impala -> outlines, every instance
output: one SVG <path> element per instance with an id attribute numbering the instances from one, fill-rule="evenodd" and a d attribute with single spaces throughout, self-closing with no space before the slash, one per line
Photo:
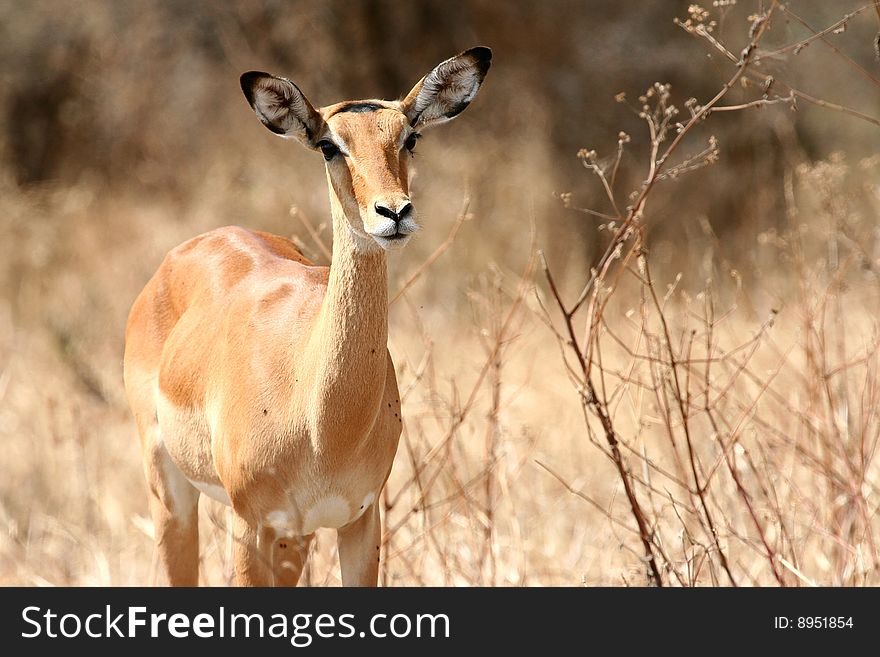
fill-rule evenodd
<path id="1" fill-rule="evenodd" d="M 241 87 L 250 106 L 267 129 L 321 154 L 325 160 L 333 228 L 333 256 L 330 268 L 312 265 L 286 238 L 236 227 L 220 228 L 192 239 L 171 250 L 132 306 L 125 335 L 124 378 L 127 395 L 139 432 L 155 534 L 153 582 L 190 586 L 198 584 L 198 501 L 201 493 L 233 507 L 234 581 L 240 585 L 297 585 L 316 528 L 336 528 L 342 584 L 376 586 L 381 542 L 378 498 L 391 470 L 401 430 L 400 401 L 394 366 L 387 349 L 387 250 L 401 248 L 419 228 L 409 196 L 408 164 L 421 130 L 455 117 L 473 100 L 489 68 L 492 51 L 479 46 L 438 64 L 401 101 L 361 100 L 343 102 L 316 109 L 293 82 L 263 72 L 242 74 Z"/>

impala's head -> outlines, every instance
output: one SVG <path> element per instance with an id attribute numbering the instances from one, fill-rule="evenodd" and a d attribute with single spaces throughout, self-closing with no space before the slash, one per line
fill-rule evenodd
<path id="1" fill-rule="evenodd" d="M 429 73 L 400 101 L 364 100 L 343 102 L 316 109 L 292 81 L 261 72 L 248 72 L 241 76 L 241 86 L 249 103 L 263 124 L 274 133 L 286 138 L 295 139 L 324 156 L 332 192 L 342 205 L 351 230 L 358 236 L 373 240 L 384 249 L 402 247 L 419 228 L 409 194 L 409 162 L 422 130 L 453 118 L 463 111 L 475 96 L 490 66 L 491 50 L 477 46 L 441 63 Z"/>

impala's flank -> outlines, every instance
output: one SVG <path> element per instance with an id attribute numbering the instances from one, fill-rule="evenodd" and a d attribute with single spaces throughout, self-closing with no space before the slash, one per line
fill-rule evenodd
<path id="1" fill-rule="evenodd" d="M 271 131 L 319 153 L 325 159 L 333 227 L 333 256 L 330 268 L 313 266 L 286 238 L 236 227 L 221 228 L 194 238 L 172 250 L 135 301 L 127 324 L 124 369 L 126 390 L 139 432 L 155 530 L 154 578 L 162 584 L 196 585 L 199 561 L 197 508 L 200 492 L 234 509 L 235 579 L 241 585 L 297 584 L 313 532 L 320 527 L 337 528 L 343 585 L 376 585 L 381 541 L 377 500 L 391 469 L 401 429 L 399 392 L 387 344 L 387 250 L 402 247 L 419 228 L 408 189 L 408 164 L 422 130 L 455 117 L 473 100 L 490 66 L 491 51 L 476 47 L 438 65 L 401 101 L 368 100 L 348 101 L 316 109 L 290 80 L 254 71 L 241 76 L 243 93 L 260 120 Z"/>

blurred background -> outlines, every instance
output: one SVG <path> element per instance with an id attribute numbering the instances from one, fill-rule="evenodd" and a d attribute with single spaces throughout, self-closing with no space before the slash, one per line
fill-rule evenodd
<path id="1" fill-rule="evenodd" d="M 434 492 L 421 492 L 422 513 L 403 512 L 409 491 L 388 512 L 386 584 L 621 584 L 640 567 L 610 523 L 533 465 L 536 458 L 563 465 L 567 476 L 613 508 L 619 494 L 602 458 L 583 438 L 581 409 L 565 375 L 552 334 L 527 308 L 516 312 L 495 377 L 478 378 L 489 341 L 512 299 L 519 275 L 535 247 L 543 249 L 567 293 L 576 294 L 606 242 L 597 220 L 575 208 L 611 209 L 576 153 L 595 148 L 601 163 L 613 160 L 621 130 L 633 137 L 620 166 L 619 187 L 634 190 L 646 173 L 644 122 L 614 97 L 622 91 L 632 103 L 654 82 L 671 82 L 674 103 L 711 98 L 734 70 L 729 61 L 672 22 L 687 19 L 690 2 L 618 0 L 413 0 L 120 1 L 0 0 L 0 584 L 139 584 L 148 574 L 151 532 L 136 437 L 121 387 L 123 331 L 130 304 L 169 249 L 193 235 L 230 223 L 296 237 L 308 257 L 327 263 L 319 242 L 329 245 L 327 194 L 321 158 L 264 130 L 243 99 L 237 77 L 248 69 L 264 70 L 293 79 L 316 106 L 353 98 L 398 98 L 439 61 L 476 44 L 493 48 L 493 66 L 476 101 L 454 122 L 428 132 L 417 150 L 414 197 L 426 230 L 410 248 L 389 259 L 392 295 L 445 239 L 465 204 L 468 216 L 452 245 L 391 309 L 391 347 L 407 397 L 407 433 L 388 493 L 404 489 L 412 468 L 443 436 L 454 435 Z M 799 283 L 775 246 L 790 223 L 792 189 L 824 218 L 842 203 L 849 236 L 866 253 L 852 285 L 867 286 L 868 304 L 876 303 L 878 125 L 803 102 L 714 115 L 685 145 L 699 150 L 711 133 L 720 141 L 720 163 L 661 185 L 651 199 L 649 230 L 654 273 L 665 282 L 680 274 L 686 288 L 735 269 L 740 286 L 750 287 L 742 331 L 783 301 Z M 870 8 L 821 41 L 763 59 L 760 69 L 813 96 L 880 117 L 880 66 L 874 54 L 879 15 Z M 832 24 L 866 2 L 795 0 L 775 20 L 763 46 L 768 52 Z M 749 16 L 769 2 L 705 2 L 715 22 L 713 33 L 736 54 L 748 42 Z M 218 585 L 229 578 L 224 510 L 206 503 L 203 580 Z M 319 540 L 309 582 L 337 582 L 332 540 Z M 826 263 L 826 225 L 805 209 L 802 221 L 815 240 L 807 255 Z M 477 380 L 474 405 L 467 422 L 449 424 Z M 755 88 L 736 87 L 727 104 L 760 98 Z M 477 504 L 467 494 L 476 477 L 489 502 Z M 841 193 L 830 201 L 816 191 L 826 182 Z M 486 480 L 484 464 L 500 464 Z"/>

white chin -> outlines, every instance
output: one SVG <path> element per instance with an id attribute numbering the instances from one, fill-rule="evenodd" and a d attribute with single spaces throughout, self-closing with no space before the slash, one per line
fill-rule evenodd
<path id="1" fill-rule="evenodd" d="M 375 235 L 371 235 L 378 245 L 387 250 L 400 250 L 409 242 L 411 235 L 406 235 L 401 237 L 389 238 Z"/>

